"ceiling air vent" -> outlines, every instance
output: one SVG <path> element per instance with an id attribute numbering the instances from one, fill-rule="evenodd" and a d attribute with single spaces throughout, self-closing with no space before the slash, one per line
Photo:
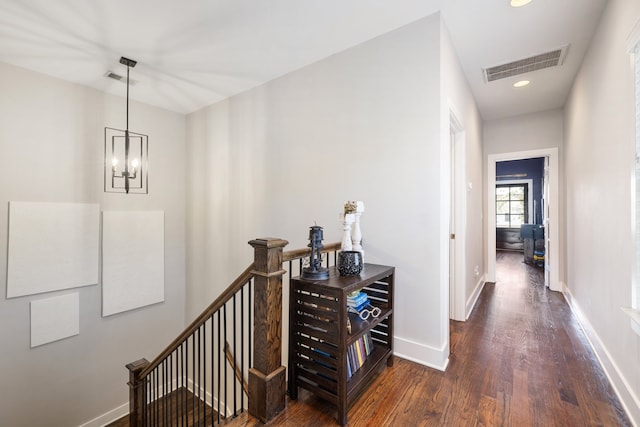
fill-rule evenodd
<path id="1" fill-rule="evenodd" d="M 106 77 L 120 81 L 121 79 L 122 81 L 123 76 L 117 74 L 110 71 L 108 71 L 105 73 L 105 77 Z"/>
<path id="2" fill-rule="evenodd" d="M 562 65 L 568 49 L 568 45 L 559 49 L 536 55 L 508 63 L 491 67 L 485 68 L 483 70 L 486 82 L 489 82 L 523 74 L 538 70 Z"/>
<path id="3" fill-rule="evenodd" d="M 111 71 L 107 71 L 104 75 L 105 77 L 113 79 L 117 81 L 119 81 L 126 84 L 126 76 L 123 76 L 118 74 Z M 138 81 L 133 79 L 130 79 L 130 85 L 134 85 L 138 83 Z"/>

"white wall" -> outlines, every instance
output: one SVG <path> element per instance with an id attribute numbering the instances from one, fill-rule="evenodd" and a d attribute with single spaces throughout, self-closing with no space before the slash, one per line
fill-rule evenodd
<path id="1" fill-rule="evenodd" d="M 635 131 L 634 84 L 627 39 L 640 16 L 640 3 L 636 0 L 610 0 L 571 92 L 565 110 L 566 238 L 566 282 L 572 304 L 582 316 L 588 335 L 598 350 L 600 358 L 635 422 L 640 424 L 640 409 L 638 398 L 640 391 L 640 338 L 631 330 L 629 318 L 620 310 L 620 306 L 630 306 L 633 258 L 631 181 L 634 175 L 634 143 Z"/>
<path id="2" fill-rule="evenodd" d="M 484 149 L 485 155 L 498 154 L 549 148 L 561 148 L 563 135 L 563 109 L 556 109 L 541 112 L 500 119 L 486 121 L 484 125 Z"/>
<path id="3" fill-rule="evenodd" d="M 456 148 L 463 153 L 459 162 L 462 173 L 457 175 L 459 194 L 456 205 L 462 209 L 462 216 L 456 219 L 456 244 L 461 246 L 464 258 L 464 271 L 455 273 L 464 277 L 464 293 L 462 297 L 465 311 L 463 321 L 468 316 L 483 285 L 485 263 L 484 259 L 483 192 L 483 123 L 467 81 L 462 70 L 446 29 L 443 24 L 441 58 L 445 106 L 442 107 L 445 112 L 443 116 L 442 136 L 449 144 L 449 115 L 445 113 L 449 108 L 463 127 L 462 146 Z"/>
<path id="4" fill-rule="evenodd" d="M 188 262 L 187 315 L 193 317 L 205 306 L 205 302 L 219 293 L 216 277 L 223 277 L 224 286 L 236 277 L 252 258 L 251 248 L 245 243 L 254 237 L 274 236 L 290 240 L 289 249 L 301 248 L 308 243 L 308 227 L 316 223 L 325 227 L 325 242 L 339 241 L 342 233 L 337 219 L 346 200 L 363 200 L 366 208 L 361 220 L 366 261 L 397 266 L 396 350 L 427 364 L 441 367 L 448 354 L 445 348 L 441 280 L 441 253 L 442 193 L 440 82 L 440 17 L 434 15 L 337 54 L 240 95 L 190 115 L 188 120 L 189 168 L 195 172 L 188 196 Z M 218 250 L 226 251 L 228 256 L 216 257 Z M 212 248 L 208 242 L 214 242 L 223 249 Z M 192 260 L 192 254 L 201 254 L 201 258 Z"/>
<path id="5" fill-rule="evenodd" d="M 184 325 L 182 317 L 174 315 L 184 311 L 185 156 L 184 152 L 185 120 L 183 116 L 134 102 L 130 105 L 130 130 L 149 135 L 150 170 L 149 175 L 149 195 L 104 194 L 102 181 L 104 126 L 124 128 L 126 100 L 9 65 L 0 64 L 0 160 L 0 293 L 0 337 L 2 344 L 0 355 L 0 374 L 3 392 L 0 401 L 0 426 L 72 426 L 84 423 L 128 402 L 128 372 L 124 365 L 142 357 L 152 358 L 173 339 Z M 9 200 L 48 202 L 98 203 L 102 210 L 165 210 L 165 303 L 105 318 L 101 318 L 101 287 L 97 285 L 71 290 L 80 294 L 80 335 L 30 350 L 29 302 L 52 294 L 6 299 L 8 207 Z M 53 295 L 62 295 L 71 291 L 61 291 Z"/>

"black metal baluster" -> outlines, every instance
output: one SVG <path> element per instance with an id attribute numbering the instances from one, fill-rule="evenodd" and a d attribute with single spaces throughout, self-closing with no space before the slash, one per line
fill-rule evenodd
<path id="1" fill-rule="evenodd" d="M 158 405 L 159 407 L 159 417 L 162 421 L 162 425 L 166 425 L 163 423 L 166 421 L 165 416 L 165 402 L 166 394 L 164 376 L 164 361 L 158 365 L 157 370 L 158 368 L 159 388 L 160 388 Z"/>
<path id="2" fill-rule="evenodd" d="M 207 401 L 207 386 L 206 388 L 207 383 L 206 366 L 207 356 L 206 333 L 206 322 L 203 322 L 202 340 L 203 346 L 203 361 L 202 365 L 203 371 L 203 386 L 204 394 L 203 411 L 204 419 L 203 426 L 206 426 L 207 414 L 206 415 Z"/>
<path id="3" fill-rule="evenodd" d="M 149 407 L 150 412 L 151 424 L 154 425 L 156 421 L 155 407 L 156 395 L 156 387 L 155 374 L 155 370 L 154 370 L 151 375 L 152 375 L 151 380 L 151 396 L 150 409 Z"/>
<path id="4" fill-rule="evenodd" d="M 156 383 L 157 393 L 156 408 L 158 424 L 162 418 L 162 407 L 161 403 L 162 399 L 162 387 L 161 368 L 161 364 L 156 367 Z"/>
<path id="5" fill-rule="evenodd" d="M 233 347 L 232 351 L 233 357 L 233 365 L 235 365 L 237 352 L 236 349 L 236 338 L 237 334 L 236 327 L 237 322 L 236 305 L 236 294 L 234 294 L 232 299 L 233 305 Z M 237 414 L 237 401 L 236 397 L 237 393 L 237 380 L 233 380 L 233 411 L 234 415 Z M 233 371 L 232 374 L 235 379 L 235 366 L 232 366 Z"/>
<path id="6" fill-rule="evenodd" d="M 214 327 L 213 329 L 215 323 L 213 314 L 209 317 L 209 321 L 211 325 L 211 382 L 211 425 L 213 426 L 215 424 L 214 409 L 215 411 L 213 402 L 214 398 L 213 383 L 214 374 L 215 370 L 213 369 L 214 363 L 213 359 L 216 353 L 214 344 L 215 346 L 214 338 L 215 340 L 214 331 Z"/>
<path id="7" fill-rule="evenodd" d="M 228 381 L 227 374 L 228 370 L 225 362 L 224 367 L 224 403 L 225 417 L 228 413 Z M 225 303 L 222 308 L 223 308 L 223 334 L 224 340 L 225 346 L 228 341 L 227 332 L 227 304 Z"/>
<path id="8" fill-rule="evenodd" d="M 196 399 L 197 405 L 194 409 L 196 413 L 196 418 L 198 421 L 198 425 L 200 425 L 200 421 L 201 397 L 201 380 L 200 375 L 201 371 L 200 356 L 201 352 L 200 343 L 200 329 L 199 327 L 196 331 L 197 347 L 197 401 Z M 194 390 L 196 389 L 194 384 Z"/>
<path id="9" fill-rule="evenodd" d="M 153 371 L 151 371 L 148 377 L 149 381 L 149 399 L 147 405 L 147 412 L 150 424 L 152 425 L 153 423 L 153 403 L 154 399 L 153 382 Z"/>
<path id="10" fill-rule="evenodd" d="M 180 415 L 181 421 L 181 427 L 184 427 L 185 416 L 186 412 L 186 407 L 184 404 L 185 402 L 186 390 L 185 384 L 187 372 L 186 374 L 185 357 L 185 342 L 181 346 L 181 396 L 180 403 L 181 411 Z"/>
<path id="11" fill-rule="evenodd" d="M 186 356 L 185 362 L 186 370 L 186 375 L 185 380 L 186 384 L 185 393 L 185 409 L 184 407 L 185 413 L 185 424 L 188 426 L 189 399 L 190 397 L 188 392 L 189 388 L 189 361 L 190 357 L 189 344 L 189 338 L 187 338 L 186 343 L 187 344 L 186 349 Z"/>
<path id="12" fill-rule="evenodd" d="M 157 366 L 154 370 L 154 420 L 157 426 L 159 418 L 158 407 L 159 390 L 158 383 L 158 369 Z"/>
<path id="13" fill-rule="evenodd" d="M 196 395 L 196 385 L 195 383 L 197 375 L 196 372 L 197 367 L 196 362 L 196 353 L 197 351 L 196 346 L 195 335 L 195 331 L 191 336 L 192 342 L 192 365 L 193 363 L 192 374 L 193 377 L 192 382 L 192 426 L 195 426 L 196 406 L 197 408 Z"/>
<path id="14" fill-rule="evenodd" d="M 153 396 L 152 381 L 152 377 L 153 373 L 151 372 L 147 377 L 148 397 L 147 401 L 145 403 L 145 411 L 148 421 L 149 424 L 151 424 L 152 419 L 152 414 L 151 412 L 152 408 Z"/>
<path id="15" fill-rule="evenodd" d="M 252 320 L 253 306 L 252 295 L 253 279 L 249 279 L 248 296 L 248 346 L 248 369 L 252 368 L 252 343 L 253 339 L 252 330 L 253 325 Z"/>
<path id="16" fill-rule="evenodd" d="M 244 284 L 240 291 L 241 315 L 240 319 L 241 323 L 240 330 L 241 330 L 240 343 L 241 347 L 240 356 L 240 371 L 241 377 L 240 379 L 241 383 L 240 406 L 240 412 L 243 412 L 244 408 L 244 351 L 244 315 L 244 291 L 247 284 Z"/>
<path id="17" fill-rule="evenodd" d="M 221 409 L 221 368 L 222 350 L 220 345 L 221 337 L 221 312 L 220 308 L 217 312 L 218 316 L 218 357 L 217 394 L 217 413 L 218 423 L 220 423 Z"/>
<path id="18" fill-rule="evenodd" d="M 200 342 L 200 352 L 201 360 L 199 361 L 200 367 L 199 369 L 202 371 L 202 375 L 199 381 L 202 384 L 199 384 L 199 388 L 202 395 L 201 400 L 203 413 L 203 417 L 198 419 L 203 420 L 206 413 L 206 389 L 205 385 L 206 379 L 205 375 L 206 353 L 206 348 L 204 348 L 204 340 L 203 340 L 205 332 L 203 324 L 200 328 L 200 334 L 199 338 Z"/>
<path id="19" fill-rule="evenodd" d="M 155 420 L 153 411 L 154 409 L 155 394 L 154 389 L 154 380 L 153 380 L 155 373 L 152 371 L 149 376 L 150 378 L 150 398 L 148 412 L 149 410 L 149 416 L 152 426 Z"/>
<path id="20" fill-rule="evenodd" d="M 175 386 L 173 375 L 173 356 L 174 352 L 170 353 L 168 358 L 169 362 L 168 366 L 169 366 L 170 394 L 171 398 L 169 404 L 169 419 L 173 422 L 174 418 L 173 413 L 173 403 L 175 399 L 175 389 L 174 384 Z"/>

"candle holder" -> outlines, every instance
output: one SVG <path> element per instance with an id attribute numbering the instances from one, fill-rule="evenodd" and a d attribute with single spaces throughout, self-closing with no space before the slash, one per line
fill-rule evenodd
<path id="1" fill-rule="evenodd" d="M 323 228 L 319 226 L 315 225 L 310 227 L 309 236 L 310 243 L 307 246 L 311 248 L 310 261 L 310 266 L 302 269 L 302 278 L 313 280 L 325 280 L 329 278 L 329 272 L 327 268 L 321 266 L 321 251 L 323 247 L 322 243 L 323 237 Z"/>

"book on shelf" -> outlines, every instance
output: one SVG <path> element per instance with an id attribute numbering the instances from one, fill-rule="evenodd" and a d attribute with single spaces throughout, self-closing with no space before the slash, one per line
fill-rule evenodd
<path id="1" fill-rule="evenodd" d="M 364 362 L 365 359 L 366 361 L 366 353 L 363 358 L 363 353 L 361 347 L 361 343 L 360 339 L 354 343 L 355 345 L 356 355 L 357 357 L 358 367 L 361 367 Z"/>
<path id="2" fill-rule="evenodd" d="M 361 304 L 357 306 L 347 306 L 353 310 L 357 311 L 359 313 L 363 310 L 368 306 L 370 305 L 368 298 L 367 298 L 364 303 Z"/>
<path id="3" fill-rule="evenodd" d="M 354 296 L 348 296 L 347 299 L 347 305 L 350 307 L 358 307 L 368 302 L 368 295 L 364 292 L 360 291 Z"/>
<path id="4" fill-rule="evenodd" d="M 368 332 L 348 346 L 346 350 L 347 378 L 349 378 L 362 367 L 373 350 L 373 342 L 370 333 Z"/>

